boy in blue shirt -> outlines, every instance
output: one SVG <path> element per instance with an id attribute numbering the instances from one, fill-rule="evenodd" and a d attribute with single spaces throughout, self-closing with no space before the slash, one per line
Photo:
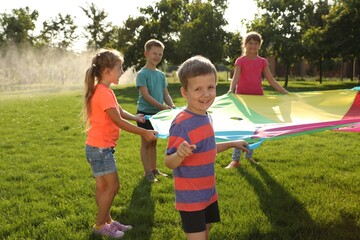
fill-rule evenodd
<path id="1" fill-rule="evenodd" d="M 157 65 L 161 62 L 163 56 L 164 44 L 158 40 L 154 39 L 151 39 L 145 43 L 144 49 L 144 53 L 146 60 L 146 64 L 138 73 L 136 79 L 136 86 L 139 90 L 138 104 L 137 109 L 137 114 L 153 115 L 162 110 L 170 109 L 175 107 L 167 88 L 167 83 L 165 75 L 163 72 L 157 69 Z M 140 151 L 141 159 L 144 169 L 146 179 L 151 182 L 158 182 L 156 176 L 162 175 L 163 176 L 167 176 L 167 174 L 161 172 L 157 169 L 156 158 L 156 149 L 157 141 L 149 142 L 142 137 L 141 138 L 141 147 Z M 148 119 L 145 123 L 138 123 L 138 126 L 147 129 L 154 129 Z"/>

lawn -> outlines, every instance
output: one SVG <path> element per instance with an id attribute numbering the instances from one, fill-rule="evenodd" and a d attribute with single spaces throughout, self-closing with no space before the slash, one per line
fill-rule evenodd
<path id="1" fill-rule="evenodd" d="M 231 150 L 218 154 L 216 165 L 217 185 L 221 215 L 221 222 L 213 225 L 210 239 L 334 239 L 360 239 L 360 133 L 327 131 L 319 133 L 265 142 L 255 153 L 255 157 L 260 161 L 260 165 L 253 165 L 243 159 L 241 168 L 228 170 L 224 169 L 231 157 Z M 95 222 L 96 208 L 94 196 L 95 181 L 90 168 L 85 159 L 84 143 L 85 139 L 80 113 L 82 105 L 82 91 L 70 91 L 69 92 L 33 93 L 24 95 L 0 93 L 0 102 L 0 239 L 103 239 L 92 234 L 91 227 Z M 142 167 L 139 155 L 140 137 L 122 131 L 115 153 L 121 186 L 112 208 L 112 214 L 114 218 L 133 225 L 134 229 L 126 233 L 124 239 L 144 240 L 173 239 L 184 239 L 179 216 L 174 207 L 173 178 L 160 178 L 160 182 L 153 184 L 144 181 Z M 320 85 L 312 81 L 290 81 L 287 89 L 291 92 L 336 89 L 348 89 L 355 86 L 357 82 L 345 81 L 327 81 Z M 136 110 L 137 90 L 131 85 L 113 88 L 122 107 L 133 114 Z M 158 167 L 165 172 L 172 173 L 164 165 L 163 158 L 166 145 L 166 140 L 158 139 Z M 169 90 L 177 106 L 185 105 L 181 97 L 178 83 L 170 83 Z M 228 91 L 229 83 L 220 82 L 218 86 L 218 96 Z M 266 94 L 272 93 L 265 83 Z"/>

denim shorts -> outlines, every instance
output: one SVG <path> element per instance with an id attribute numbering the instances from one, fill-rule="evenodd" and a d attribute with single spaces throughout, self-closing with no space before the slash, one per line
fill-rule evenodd
<path id="1" fill-rule="evenodd" d="M 86 158 L 92 169 L 94 177 L 101 176 L 115 172 L 117 172 L 116 164 L 116 160 L 114 154 L 115 151 L 113 147 L 107 148 L 100 148 L 87 145 L 86 146 Z"/>

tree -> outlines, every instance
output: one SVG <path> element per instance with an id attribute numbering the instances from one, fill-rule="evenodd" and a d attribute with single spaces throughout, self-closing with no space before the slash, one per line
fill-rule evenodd
<path id="1" fill-rule="evenodd" d="M 305 29 L 304 33 L 302 36 L 302 43 L 304 46 L 304 55 L 308 61 L 317 64 L 319 68 L 319 82 L 322 83 L 323 68 L 323 64 L 324 58 L 331 58 L 332 52 L 330 47 L 332 39 L 328 37 L 328 35 L 325 30 L 325 22 L 324 18 L 329 12 L 329 6 L 327 1 L 320 0 L 319 2 L 309 2 L 306 7 L 305 14 L 305 18 L 301 25 L 303 29 Z"/>
<path id="2" fill-rule="evenodd" d="M 355 73 L 355 66 L 356 58 L 360 58 L 360 41 L 359 43 L 360 35 L 360 0 L 337 0 L 334 4 L 329 13 L 326 17 L 326 30 L 328 35 L 332 37 L 331 46 L 333 51 L 344 60 L 351 60 L 353 63 L 353 73 L 351 79 L 353 80 Z"/>
<path id="3" fill-rule="evenodd" d="M 129 17 L 125 22 L 123 27 L 119 27 L 118 31 L 117 42 L 117 47 L 124 55 L 125 60 L 124 67 L 125 68 L 133 66 L 140 67 L 140 62 L 143 63 L 142 58 L 143 60 L 143 55 L 144 51 L 143 47 L 138 43 L 138 39 L 139 33 L 141 29 L 145 22 L 145 17 L 139 17 L 135 18 Z"/>
<path id="4" fill-rule="evenodd" d="M 187 58 L 196 54 L 200 54 L 208 57 L 215 63 L 223 62 L 225 58 L 224 46 L 227 38 L 227 34 L 222 27 L 227 24 L 223 16 L 227 4 L 227 0 L 210 0 L 206 1 L 194 0 L 161 0 L 154 5 L 150 5 L 144 8 L 140 8 L 141 16 L 137 18 L 130 18 L 125 22 L 125 26 L 119 29 L 119 33 L 125 36 L 119 36 L 119 46 L 125 46 L 125 52 L 126 64 L 139 66 L 144 63 L 143 52 L 143 47 L 146 41 L 151 38 L 155 38 L 163 42 L 166 47 L 163 59 L 173 64 L 178 65 Z"/>
<path id="5" fill-rule="evenodd" d="M 117 28 L 113 27 L 111 23 L 106 23 L 105 20 L 108 16 L 106 12 L 99 9 L 93 3 L 90 5 L 88 5 L 88 9 L 81 7 L 86 15 L 92 22 L 86 26 L 85 25 L 85 30 L 89 32 L 88 40 L 87 45 L 88 49 L 98 49 L 104 47 L 109 47 L 115 45 L 113 41 L 115 39 L 114 36 L 117 36 Z"/>
<path id="6" fill-rule="evenodd" d="M 210 59 L 214 63 L 224 63 L 225 54 L 224 49 L 224 44 L 227 38 L 227 33 L 223 28 L 228 22 L 224 19 L 224 15 L 226 8 L 226 1 L 211 1 L 203 2 L 198 0 L 186 6 L 188 14 L 185 22 L 180 29 L 180 38 L 177 44 L 177 50 L 179 53 L 178 60 L 182 62 L 192 55 L 202 55 Z"/>
<path id="7" fill-rule="evenodd" d="M 242 43 L 241 36 L 239 32 L 235 32 L 235 33 L 228 32 L 225 41 L 226 44 L 224 45 L 225 57 L 226 55 L 224 62 L 228 69 L 230 69 L 231 73 L 233 73 L 234 68 L 234 64 L 236 60 L 242 53 Z"/>
<path id="8" fill-rule="evenodd" d="M 142 15 L 136 18 L 129 17 L 125 22 L 124 27 L 119 27 L 119 48 L 122 49 L 125 54 L 125 65 L 139 67 L 145 64 L 144 54 L 144 45 L 146 41 L 152 38 L 156 38 L 164 43 L 165 47 L 163 61 L 178 62 L 176 57 L 175 44 L 179 39 L 179 31 L 180 25 L 184 23 L 185 6 L 188 1 L 178 0 L 161 0 L 153 5 L 151 5 L 138 9 Z"/>
<path id="9" fill-rule="evenodd" d="M 17 45 L 28 43 L 33 44 L 34 40 L 34 35 L 33 37 L 32 32 L 35 28 L 35 23 L 38 17 L 38 11 L 34 10 L 35 11 L 30 11 L 29 7 L 24 7 L 26 8 L 13 9 L 12 14 L 2 13 L 0 19 L 0 44 L 9 43 L 14 43 Z"/>
<path id="10" fill-rule="evenodd" d="M 264 40 L 264 43 L 262 47 L 262 51 L 265 50 L 276 56 L 286 67 L 285 86 L 286 88 L 288 84 L 288 79 L 290 72 L 290 68 L 302 58 L 303 54 L 303 50 L 301 40 L 302 32 L 301 23 L 304 18 L 304 12 L 305 6 L 303 0 L 290 0 L 286 1 L 280 0 L 256 0 L 257 4 L 259 8 L 265 10 L 263 14 L 256 16 L 254 20 L 249 26 L 248 31 L 254 30 L 259 32 L 262 36 Z"/>
<path id="11" fill-rule="evenodd" d="M 43 22 L 43 28 L 41 32 L 39 37 L 39 41 L 43 44 L 49 45 L 53 47 L 68 49 L 72 47 L 74 41 L 78 38 L 75 34 L 77 27 L 74 23 L 73 19 L 70 15 L 66 15 L 64 18 L 60 13 L 56 18 L 48 21 Z"/>

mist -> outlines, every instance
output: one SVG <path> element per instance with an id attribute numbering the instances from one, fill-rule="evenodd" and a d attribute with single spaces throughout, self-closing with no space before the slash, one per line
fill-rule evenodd
<path id="1" fill-rule="evenodd" d="M 77 53 L 65 51 L 57 49 L 48 49 L 20 48 L 15 46 L 11 46 L 0 50 L 0 93 L 10 93 L 16 91 L 24 92 L 35 91 L 43 91 L 66 90 L 83 89 L 84 85 L 85 72 L 91 64 L 91 60 L 96 52 L 87 52 Z M 120 78 L 119 84 L 135 84 L 136 72 L 134 68 L 129 68 Z"/>

